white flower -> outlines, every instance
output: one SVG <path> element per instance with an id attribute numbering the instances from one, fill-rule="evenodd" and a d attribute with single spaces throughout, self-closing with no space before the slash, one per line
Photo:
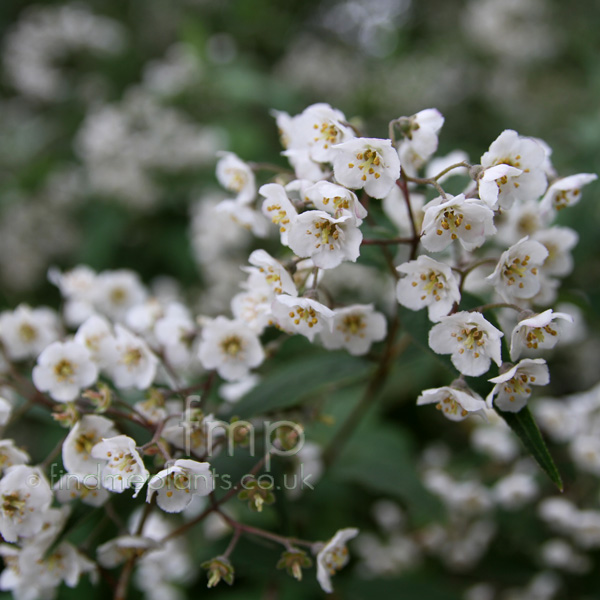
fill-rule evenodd
<path id="1" fill-rule="evenodd" d="M 445 199 L 440 197 L 429 202 L 424 208 L 425 212 L 422 227 L 421 242 L 426 249 L 432 252 L 439 252 L 448 247 L 457 238 L 465 250 L 471 251 L 480 246 L 485 242 L 486 237 L 496 232 L 493 222 L 494 213 L 487 205 L 476 199 L 466 199 L 463 193 L 455 196 L 447 194 Z"/>
<path id="2" fill-rule="evenodd" d="M 486 320 L 479 312 L 463 311 L 441 318 L 439 323 L 432 328 L 429 334 L 429 345 L 437 354 L 451 354 L 451 361 L 458 370 L 465 375 L 476 376 L 482 375 L 489 369 L 491 360 L 500 366 L 501 362 L 501 345 L 500 338 L 504 335 Z"/>
<path id="3" fill-rule="evenodd" d="M 206 462 L 201 463 L 190 459 L 178 459 L 172 465 L 156 474 L 148 483 L 147 502 L 151 501 L 156 491 L 158 505 L 162 510 L 172 513 L 183 511 L 189 504 L 195 496 L 205 496 L 212 492 L 214 485 L 210 464 Z"/>
<path id="4" fill-rule="evenodd" d="M 132 486 L 135 490 L 133 497 L 137 496 L 150 474 L 146 469 L 142 460 L 137 450 L 135 441 L 124 434 L 109 438 L 105 438 L 91 449 L 91 457 L 105 461 L 102 467 L 101 476 L 101 485 L 110 491 L 120 493 Z"/>
<path id="5" fill-rule="evenodd" d="M 579 518 L 579 512 L 574 504 L 565 498 L 555 497 L 550 497 L 541 501 L 538 507 L 539 516 L 550 525 L 554 528 L 566 532 L 572 532 Z"/>
<path id="6" fill-rule="evenodd" d="M 518 510 L 537 497 L 539 490 L 535 480 L 530 474 L 524 473 L 514 473 L 500 479 L 495 485 L 493 489 L 494 498 L 498 504 L 507 510 Z"/>
<path id="7" fill-rule="evenodd" d="M 139 558 L 146 552 L 159 548 L 158 542 L 147 537 L 129 535 L 125 535 L 113 539 L 97 547 L 97 559 L 99 564 L 108 569 L 116 567 L 121 564 L 132 558 Z"/>
<path id="8" fill-rule="evenodd" d="M 168 425 L 163 431 L 162 437 L 179 448 L 184 449 L 186 453 L 193 453 L 199 456 L 203 456 L 207 454 L 212 457 L 218 452 L 218 446 L 214 447 L 215 440 L 217 440 L 220 434 L 219 428 L 215 426 L 216 420 L 212 414 L 205 416 L 200 409 L 188 408 L 182 413 L 181 420 L 175 425 Z"/>
<path id="9" fill-rule="evenodd" d="M 492 185 L 498 186 L 497 205 L 502 208 L 510 208 L 516 199 L 523 200 L 538 199 L 546 189 L 547 181 L 544 169 L 546 158 L 546 153 L 542 145 L 532 138 L 521 137 L 514 130 L 505 130 L 490 146 L 489 150 L 481 158 L 481 165 L 486 169 L 495 167 L 499 165 L 507 165 L 513 168 L 496 177 L 492 177 Z M 488 196 L 494 187 L 484 188 L 482 200 L 492 200 L 492 205 L 497 206 L 492 198 L 493 194 Z M 514 169 L 518 169 L 522 173 L 517 173 Z"/>
<path id="10" fill-rule="evenodd" d="M 373 342 L 381 341 L 386 336 L 387 324 L 384 315 L 375 311 L 373 305 L 363 305 L 357 304 L 334 310 L 332 329 L 324 329 L 319 333 L 324 347 L 330 350 L 344 348 L 352 355 L 357 356 L 367 354 Z"/>
<path id="11" fill-rule="evenodd" d="M 268 230 L 268 223 L 263 216 L 258 211 L 251 207 L 240 203 L 234 200 L 222 200 L 215 208 L 215 212 L 227 215 L 235 223 L 247 230 L 257 237 L 263 238 L 267 236 Z"/>
<path id="12" fill-rule="evenodd" d="M 516 180 L 524 173 L 521 169 L 505 164 L 499 164 L 482 171 L 478 179 L 478 189 L 480 199 L 486 203 L 491 209 L 497 209 L 499 204 L 499 200 L 502 199 L 504 208 L 510 208 L 517 198 L 515 192 L 520 184 Z"/>
<path id="13" fill-rule="evenodd" d="M 287 158 L 290 164 L 294 169 L 295 174 L 298 179 L 308 180 L 312 182 L 321 180 L 330 176 L 330 171 L 322 164 L 318 163 L 311 159 L 309 148 L 306 147 L 302 148 L 291 148 L 280 153 Z"/>
<path id="14" fill-rule="evenodd" d="M 94 563 L 79 553 L 73 545 L 67 542 L 61 542 L 51 551 L 46 554 L 47 549 L 29 545 L 21 549 L 11 545 L 0 545 L 0 553 L 6 564 L 6 568 L 0 577 L 0 590 L 10 590 L 16 600 L 30 600 L 40 598 L 52 598 L 56 596 L 58 586 L 63 581 L 70 588 L 76 587 L 82 574 L 90 573 L 93 583 L 96 578 L 96 567 Z"/>
<path id="15" fill-rule="evenodd" d="M 503 253 L 493 273 L 486 278 L 505 301 L 510 302 L 521 299 L 531 299 L 540 291 L 540 268 L 548 255 L 548 250 L 541 243 L 523 238 Z"/>
<path id="16" fill-rule="evenodd" d="M 105 271 L 97 275 L 93 291 L 93 301 L 96 308 L 111 319 L 117 321 L 123 321 L 128 310 L 132 307 L 143 302 L 146 298 L 146 291 L 137 273 L 124 269 L 113 271 Z"/>
<path id="17" fill-rule="evenodd" d="M 250 290 L 239 293 L 234 296 L 231 301 L 231 310 L 233 315 L 236 319 L 244 321 L 253 332 L 259 336 L 272 321 L 271 312 L 271 305 L 273 297 L 272 288 L 264 286 L 262 287 L 250 286 Z M 253 279 L 252 274 L 250 279 Z"/>
<path id="18" fill-rule="evenodd" d="M 5 353 L 10 360 L 17 361 L 29 358 L 35 358 L 51 343 L 59 338 L 59 325 L 56 313 L 49 308 L 41 308 L 31 309 L 28 305 L 21 304 L 13 311 L 6 311 L 0 314 L 0 340 L 3 344 Z"/>
<path id="19" fill-rule="evenodd" d="M 67 473 L 54 485 L 54 491 L 56 499 L 64 504 L 79 498 L 85 504 L 95 507 L 101 506 L 110 496 L 109 492 L 100 485 L 97 475 L 93 474 Z"/>
<path id="20" fill-rule="evenodd" d="M 306 298 L 300 298 L 284 295 L 278 295 L 275 299 L 272 305 L 272 311 L 279 327 L 290 334 L 297 333 L 305 336 L 312 341 L 315 335 L 326 328 L 331 330 L 332 326 L 332 321 L 334 314 L 332 310 L 317 301 Z"/>
<path id="21" fill-rule="evenodd" d="M 282 244 L 288 245 L 288 235 L 291 224 L 297 216 L 297 211 L 289 199 L 283 186 L 275 183 L 264 184 L 258 191 L 265 199 L 262 205 L 262 213 L 274 224 L 278 225 Z"/>
<path id="22" fill-rule="evenodd" d="M 336 533 L 323 547 L 317 554 L 317 579 L 322 589 L 327 593 L 333 593 L 331 581 L 331 576 L 345 566 L 349 559 L 346 543 L 358 535 L 359 530 L 355 528 L 346 528 L 336 532 Z"/>
<path id="23" fill-rule="evenodd" d="M 40 532 L 44 523 L 44 515 L 50 506 L 52 499 L 52 492 L 48 483 L 40 469 L 23 465 L 18 465 L 8 468 L 0 481 L 0 533 L 6 542 L 15 542 L 20 537 L 30 537 Z"/>
<path id="24" fill-rule="evenodd" d="M 389 139 L 363 138 L 356 138 L 335 146 L 335 152 L 333 160 L 334 175 L 336 180 L 342 185 L 352 189 L 364 189 L 372 198 L 384 198 L 390 191 L 395 184 L 400 175 L 400 160 Z"/>
<path id="25" fill-rule="evenodd" d="M 235 154 L 230 152 L 221 152 L 217 155 L 221 157 L 216 166 L 216 175 L 219 182 L 224 188 L 237 194 L 236 201 L 243 204 L 248 204 L 252 202 L 256 195 L 256 190 L 255 177 L 251 168 Z"/>
<path id="26" fill-rule="evenodd" d="M 449 266 L 422 255 L 418 259 L 403 264 L 397 267 L 397 272 L 407 275 L 399 280 L 396 290 L 398 302 L 411 310 L 419 310 L 427 306 L 429 319 L 434 322 L 447 315 L 454 304 L 460 302 L 461 296 L 457 279 Z"/>
<path id="27" fill-rule="evenodd" d="M 360 253 L 360 245 L 362 241 L 362 233 L 355 224 L 353 217 L 347 215 L 337 219 L 328 213 L 320 210 L 310 210 L 301 214 L 295 219 L 289 233 L 288 246 L 299 256 L 304 258 L 311 257 L 316 267 L 327 269 L 335 268 L 345 260 L 355 262 Z"/>
<path id="28" fill-rule="evenodd" d="M 304 139 L 309 149 L 309 157 L 316 162 L 331 162 L 335 156 L 334 145 L 342 143 L 355 137 L 353 130 L 346 124 L 346 118 L 342 112 L 324 103 L 319 103 L 307 107 L 297 118 L 296 124 L 297 130 Z"/>
<path id="29" fill-rule="evenodd" d="M 561 277 L 569 275 L 573 269 L 573 259 L 570 252 L 578 242 L 579 238 L 577 232 L 567 227 L 562 227 L 556 226 L 547 229 L 543 229 L 537 232 L 532 236 L 532 240 L 542 243 L 548 251 L 548 255 L 542 266 L 543 274 Z"/>
<path id="30" fill-rule="evenodd" d="M 276 260 L 264 250 L 258 249 L 251 253 L 248 260 L 250 264 L 258 268 L 258 271 L 262 276 L 266 285 L 271 288 L 274 294 L 279 294 L 283 293 L 291 295 L 297 295 L 296 287 L 291 276 L 281 263 Z"/>
<path id="31" fill-rule="evenodd" d="M 37 365 L 33 368 L 32 375 L 33 383 L 39 391 L 46 392 L 55 400 L 62 402 L 69 402 L 77 398 L 81 390 L 94 384 L 98 377 L 98 369 L 85 347 L 75 341 L 63 342 L 53 342 L 38 356 Z"/>
<path id="32" fill-rule="evenodd" d="M 57 268 L 50 268 L 48 272 L 48 277 L 49 281 L 58 287 L 65 301 L 63 309 L 63 313 L 66 323 L 71 326 L 78 326 L 94 313 L 93 302 L 93 291 L 96 279 L 96 275 L 95 271 L 85 265 L 81 265 L 67 272 L 61 273 Z"/>
<path id="33" fill-rule="evenodd" d="M 287 112 L 273 109 L 269 112 L 275 118 L 281 144 L 284 149 L 291 147 L 296 147 L 303 144 L 302 143 L 296 129 L 297 120 L 298 114 L 294 117 L 290 116 Z"/>
<path id="34" fill-rule="evenodd" d="M 363 219 L 367 216 L 367 212 L 354 193 L 344 187 L 325 181 L 320 181 L 305 189 L 303 196 L 313 203 L 317 210 L 325 211 L 337 218 L 345 216 L 352 216 L 357 227 L 361 225 Z"/>
<path id="35" fill-rule="evenodd" d="M 471 446 L 477 451 L 485 454 L 493 460 L 502 463 L 508 463 L 512 461 L 519 455 L 520 449 L 516 437 L 505 422 L 495 411 L 488 409 L 487 415 L 490 422 L 489 425 L 479 426 L 472 430 L 470 437 Z"/>
<path id="36" fill-rule="evenodd" d="M 100 350 L 103 339 L 104 340 L 112 335 L 112 329 L 110 324 L 104 317 L 97 315 L 92 315 L 81 324 L 74 337 L 74 340 L 86 348 L 90 355 L 90 359 L 100 367 L 104 366 L 102 363 Z"/>
<path id="37" fill-rule="evenodd" d="M 134 404 L 134 409 L 150 424 L 157 425 L 169 416 L 168 406 L 166 404 L 164 396 L 160 393 L 154 393 L 150 391 L 145 400 L 140 400 Z"/>
<path id="38" fill-rule="evenodd" d="M 512 412 L 519 412 L 526 404 L 532 392 L 531 385 L 543 386 L 548 384 L 550 380 L 548 367 L 544 359 L 523 359 L 503 374 L 488 380 L 495 385 L 486 400 L 491 409 L 493 403 L 503 411 Z"/>
<path id="39" fill-rule="evenodd" d="M 564 540 L 559 538 L 555 538 L 544 543 L 541 549 L 541 553 L 544 564 L 548 567 L 558 569 L 563 569 L 571 573 L 584 574 L 589 572 L 592 567 L 592 563 L 589 557 L 584 554 L 576 552 L 572 546 Z"/>
<path id="40" fill-rule="evenodd" d="M 127 312 L 123 323 L 130 331 L 143 338 L 153 349 L 158 346 L 154 333 L 154 328 L 156 323 L 165 313 L 165 309 L 163 303 L 156 298 L 151 297 L 145 301 L 130 308 Z"/>
<path id="41" fill-rule="evenodd" d="M 229 320 L 221 315 L 205 325 L 202 330 L 198 353 L 200 361 L 205 369 L 216 369 L 219 375 L 229 381 L 239 380 L 248 375 L 249 370 L 260 365 L 264 359 L 264 352 L 257 335 L 242 320 Z"/>
<path id="42" fill-rule="evenodd" d="M 0 473 L 5 471 L 10 467 L 14 465 L 27 464 L 30 460 L 28 453 L 21 449 L 16 447 L 13 440 L 9 439 L 0 440 Z"/>
<path id="43" fill-rule="evenodd" d="M 245 396 L 248 392 L 256 387 L 260 382 L 260 377 L 255 374 L 250 374 L 240 381 L 224 384 L 219 387 L 219 394 L 226 402 L 235 403 Z"/>
<path id="44" fill-rule="evenodd" d="M 155 377 L 159 360 L 151 351 L 145 341 L 120 325 L 115 325 L 115 336 L 107 338 L 101 343 L 100 355 L 106 371 L 114 383 L 116 387 L 121 389 L 134 387 L 141 390 L 146 389 L 151 385 Z"/>
<path id="45" fill-rule="evenodd" d="M 154 329 L 154 333 L 156 340 L 163 350 L 167 363 L 174 368 L 184 368 L 188 366 L 194 357 L 193 347 L 197 332 L 197 327 L 189 313 L 183 306 L 176 304 L 172 304 L 167 308 L 163 317 L 157 320 Z"/>
<path id="46" fill-rule="evenodd" d="M 526 348 L 531 350 L 544 349 L 550 349 L 554 347 L 558 341 L 558 331 L 551 326 L 553 320 L 562 319 L 572 323 L 573 319 L 568 313 L 553 312 L 551 308 L 541 313 L 521 320 L 512 331 L 511 338 L 510 355 L 512 360 L 516 360 Z"/>
<path id="47" fill-rule="evenodd" d="M 462 421 L 471 414 L 482 416 L 485 420 L 485 416 L 486 403 L 482 398 L 470 390 L 464 391 L 448 386 L 423 390 L 417 400 L 417 406 L 431 404 L 435 404 L 437 409 L 440 410 L 445 417 L 452 421 Z"/>
<path id="48" fill-rule="evenodd" d="M 496 214 L 495 223 L 498 229 L 496 239 L 500 245 L 510 246 L 526 236 L 530 236 L 533 240 L 536 234 L 550 225 L 552 215 L 540 211 L 540 205 L 538 200 L 531 200 L 524 202 L 518 202 L 508 211 L 500 212 Z"/>
<path id="49" fill-rule="evenodd" d="M 569 453 L 577 467 L 583 471 L 600 476 L 600 441 L 596 433 L 591 434 L 579 434 L 569 443 Z"/>
<path id="50" fill-rule="evenodd" d="M 92 448 L 104 438 L 113 437 L 118 434 L 112 421 L 100 415 L 84 415 L 73 427 L 65 439 L 62 446 L 62 455 L 63 463 L 68 472 L 84 475 L 98 473 L 98 467 L 104 464 L 104 461 L 93 458 L 91 454 Z"/>
<path id="51" fill-rule="evenodd" d="M 444 122 L 444 117 L 437 109 L 430 108 L 421 111 L 405 120 L 407 124 L 402 130 L 403 137 L 399 144 L 398 152 L 402 164 L 409 174 L 414 175 L 436 151 L 438 146 L 438 134 Z"/>
<path id="52" fill-rule="evenodd" d="M 10 419 L 12 412 L 12 405 L 9 401 L 4 398 L 0 396 L 0 427 L 2 427 L 8 423 Z"/>
<path id="53" fill-rule="evenodd" d="M 578 203 L 581 197 L 581 188 L 597 179 L 597 174 L 582 173 L 563 178 L 556 181 L 549 187 L 540 204 L 540 211 L 560 210 L 566 207 L 574 205 Z"/>

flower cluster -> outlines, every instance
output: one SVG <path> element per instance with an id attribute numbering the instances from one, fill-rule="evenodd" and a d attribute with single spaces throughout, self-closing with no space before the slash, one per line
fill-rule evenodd
<path id="1" fill-rule="evenodd" d="M 514 449 L 498 422 L 500 413 L 510 424 L 524 414 L 535 387 L 549 384 L 549 366 L 539 353 L 557 345 L 561 325 L 573 318 L 552 308 L 560 281 L 573 268 L 570 253 L 578 237 L 572 230 L 554 224 L 557 212 L 579 200 L 581 187 L 596 177 L 587 173 L 559 179 L 553 174 L 546 145 L 508 130 L 500 134 L 476 164 L 434 157 L 444 119 L 435 108 L 391 121 L 388 138 L 365 137 L 342 112 L 326 104 L 314 104 L 298 115 L 274 113 L 290 168 L 246 162 L 232 152 L 220 153 L 215 174 L 228 196 L 212 204 L 197 232 L 206 263 L 214 262 L 216 280 L 228 269 L 218 256 L 227 244 L 241 246 L 237 231 L 251 231 L 265 245 L 249 253 L 237 275 L 238 293 L 200 313 L 173 287 L 150 290 L 133 270 L 95 271 L 83 264 L 63 273 L 53 268 L 48 275 L 64 300 L 61 312 L 23 305 L 0 314 L 3 369 L 16 397 L 50 410 L 55 420 L 70 429 L 60 446 L 65 473 L 50 485 L 43 470 L 49 465 L 30 466 L 31 458 L 10 439 L 1 441 L 0 532 L 7 543 L 1 551 L 7 565 L 0 584 L 22 598 L 51 593 L 61 581 L 74 586 L 83 572 L 97 573 L 95 562 L 61 539 L 73 502 L 104 508 L 111 519 L 113 494 L 123 494 L 147 505 L 128 526 L 116 520 L 117 534 L 96 547 L 96 563 L 107 570 L 123 566 L 118 584 L 125 587 L 134 564 L 139 588 L 166 590 L 174 580 L 171 570 L 154 566 L 183 551 L 178 537 L 196 524 L 215 517 L 233 533 L 225 552 L 204 563 L 210 587 L 235 581 L 231 556 L 241 535 L 248 532 L 282 544 L 285 551 L 278 565 L 298 580 L 312 563 L 302 545 L 315 554 L 317 580 L 325 592 L 333 592 L 331 577 L 351 560 L 345 545 L 359 534 L 355 527 L 342 528 L 325 544 L 290 538 L 246 524 L 223 505 L 236 496 L 257 512 L 275 502 L 280 491 L 257 475 L 276 456 L 291 456 L 305 429 L 289 425 L 273 439 L 266 420 L 267 454 L 229 492 L 219 495 L 214 459 L 224 446 L 254 449 L 254 422 L 241 421 L 226 407 L 254 389 L 288 338 L 299 335 L 305 344 L 358 357 L 356 364 L 376 363 L 367 392 L 382 387 L 395 359 L 414 339 L 399 339 L 401 306 L 413 312 L 427 308 L 430 353 L 448 356 L 459 377 L 419 394 L 417 405 L 433 404 L 450 420 L 459 422 L 473 414 L 483 417 L 478 446 L 514 457 Z M 424 468 L 424 485 L 455 516 L 446 529 L 426 528 L 415 541 L 397 528 L 398 564 L 416 564 L 420 552 L 430 553 L 459 569 L 475 563 L 496 533 L 487 516 L 494 505 L 510 511 L 536 498 L 537 488 L 529 470 L 517 467 L 490 491 L 476 481 L 456 481 L 441 468 Z M 366 276 L 362 291 L 346 301 L 335 291 L 352 279 L 345 272 L 370 272 L 365 256 L 372 246 L 386 263 L 388 289 L 396 294 L 391 305 Z M 337 447 L 321 452 L 312 440 L 294 456 L 318 475 L 334 461 Z M 600 449 L 589 434 L 572 441 L 575 459 L 596 471 Z M 464 191 L 452 195 L 441 184 L 458 174 Z M 102 155 L 82 137 L 81 149 L 92 160 Z M 155 507 L 166 513 L 180 513 L 183 521 L 177 529 Z M 11 419 L 12 402 L 1 402 L 2 421 Z M 398 230 L 385 230 L 377 223 L 382 215 Z M 120 115 L 106 111 L 96 118 L 121 121 Z M 473 294 L 487 303 L 474 307 Z M 278 408 L 278 398 L 264 398 Z M 399 245 L 397 258 L 389 249 Z M 489 373 L 493 362 L 500 372 Z"/>

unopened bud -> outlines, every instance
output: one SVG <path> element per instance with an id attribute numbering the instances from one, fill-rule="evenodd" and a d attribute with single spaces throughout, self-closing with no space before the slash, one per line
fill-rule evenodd
<path id="1" fill-rule="evenodd" d="M 294 548 L 294 549 L 284 552 L 277 564 L 277 569 L 286 569 L 286 572 L 300 582 L 302 578 L 302 569 L 312 567 L 312 562 L 311 560 L 304 551 Z"/>
<path id="2" fill-rule="evenodd" d="M 234 569 L 228 558 L 221 556 L 212 559 L 201 564 L 201 567 L 208 571 L 208 582 L 207 587 L 211 588 L 216 586 L 223 579 L 228 585 L 232 585 L 234 580 Z"/>

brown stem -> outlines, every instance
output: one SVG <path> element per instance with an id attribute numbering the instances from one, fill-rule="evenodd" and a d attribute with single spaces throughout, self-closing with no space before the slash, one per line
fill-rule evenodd
<path id="1" fill-rule="evenodd" d="M 397 312 L 387 335 L 385 354 L 370 380 L 362 397 L 340 428 L 330 441 L 322 456 L 326 468 L 330 467 L 335 461 L 370 407 L 374 404 L 376 397 L 386 382 L 393 359 L 405 351 L 413 339 L 409 336 L 404 337 L 395 348 L 394 343 L 399 326 L 399 317 Z"/>
<path id="2" fill-rule="evenodd" d="M 114 596 L 114 600 L 124 600 L 126 599 L 129 583 L 137 557 L 133 556 L 125 564 L 121 572 L 116 588 Z M 139 522 L 134 533 L 137 536 L 141 535 L 143 528 L 148 517 L 154 506 L 154 501 L 146 504 Z"/>
<path id="3" fill-rule="evenodd" d="M 238 542 L 242 532 L 241 526 L 237 525 L 234 530 L 234 533 L 226 549 L 222 555 L 225 558 L 229 558 L 229 557 L 235 548 Z"/>
<path id="4" fill-rule="evenodd" d="M 413 235 L 413 239 L 410 256 L 410 260 L 414 260 L 416 257 L 420 236 L 418 231 L 410 197 L 410 192 L 408 188 L 407 177 L 403 169 L 401 175 L 401 179 L 397 180 L 397 184 L 401 190 L 407 207 Z"/>
<path id="5" fill-rule="evenodd" d="M 309 541 L 303 540 L 296 538 L 283 536 L 255 527 L 239 522 L 233 519 L 219 509 L 216 509 L 217 514 L 235 530 L 267 539 L 283 545 L 289 550 L 295 545 L 299 545 L 311 547 L 315 544 Z"/>

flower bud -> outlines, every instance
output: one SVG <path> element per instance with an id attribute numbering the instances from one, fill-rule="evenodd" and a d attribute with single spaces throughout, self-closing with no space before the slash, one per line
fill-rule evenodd
<path id="1" fill-rule="evenodd" d="M 234 568 L 228 559 L 223 556 L 219 556 L 212 559 L 201 564 L 201 567 L 208 571 L 208 582 L 207 587 L 211 588 L 216 586 L 223 579 L 228 585 L 232 585 L 234 580 Z"/>

